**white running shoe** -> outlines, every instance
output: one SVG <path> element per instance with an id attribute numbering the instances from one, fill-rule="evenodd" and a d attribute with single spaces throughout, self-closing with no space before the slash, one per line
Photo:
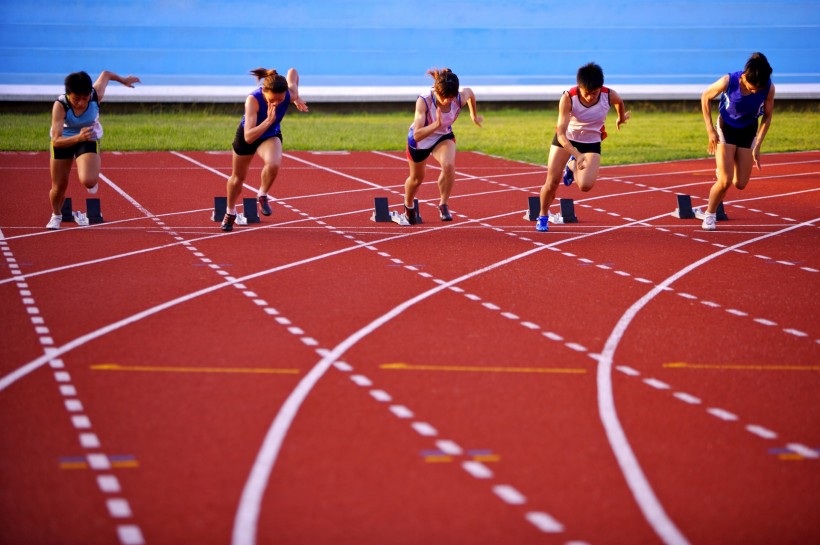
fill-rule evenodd
<path id="1" fill-rule="evenodd" d="M 84 227 L 89 226 L 89 221 L 85 213 L 78 211 L 74 211 L 73 215 L 78 226 Z"/>
<path id="2" fill-rule="evenodd" d="M 49 221 L 45 228 L 52 230 L 56 230 L 60 229 L 62 220 L 62 215 L 52 215 Z"/>
<path id="3" fill-rule="evenodd" d="M 98 190 L 99 186 L 99 182 L 92 187 L 91 188 L 87 188 L 88 193 L 91 194 L 96 194 Z"/>
<path id="4" fill-rule="evenodd" d="M 702 229 L 709 231 L 716 231 L 716 214 L 706 213 L 702 225 Z"/>

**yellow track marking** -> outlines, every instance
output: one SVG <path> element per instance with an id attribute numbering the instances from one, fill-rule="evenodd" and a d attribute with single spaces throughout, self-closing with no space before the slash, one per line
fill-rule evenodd
<path id="1" fill-rule="evenodd" d="M 820 366 L 802 365 L 750 365 L 728 364 L 694 364 L 682 362 L 665 363 L 662 367 L 677 369 L 698 369 L 721 370 L 741 370 L 764 371 L 820 371 Z"/>
<path id="2" fill-rule="evenodd" d="M 390 363 L 382 364 L 379 368 L 390 370 L 431 371 L 466 372 L 505 373 L 553 373 L 576 374 L 582 374 L 588 371 L 583 368 L 530 368 L 508 367 L 489 367 L 455 366 L 423 365 L 412 365 L 404 363 Z"/>
<path id="3" fill-rule="evenodd" d="M 217 373 L 240 374 L 299 374 L 299 369 L 258 368 L 226 368 L 204 367 L 172 367 L 150 366 L 125 366 L 117 364 L 100 364 L 89 367 L 93 370 L 118 371 L 160 372 L 193 373 Z"/>

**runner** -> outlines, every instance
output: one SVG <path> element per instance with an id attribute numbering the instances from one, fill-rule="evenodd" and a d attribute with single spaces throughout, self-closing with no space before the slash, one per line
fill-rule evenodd
<path id="1" fill-rule="evenodd" d="M 414 207 L 414 199 L 425 176 L 427 158 L 432 155 L 441 166 L 441 171 L 438 180 L 440 196 L 439 211 L 441 221 L 452 221 L 452 216 L 448 207 L 448 200 L 452 190 L 455 174 L 456 141 L 452 126 L 464 105 L 468 106 L 472 121 L 480 127 L 484 116 L 477 115 L 476 98 L 471 88 L 465 88 L 459 92 L 459 80 L 449 67 L 441 70 L 433 69 L 427 72 L 435 81 L 429 95 L 419 96 L 416 102 L 414 121 L 409 130 L 407 141 L 407 155 L 410 173 L 405 183 L 404 217 L 410 225 L 417 223 Z"/>
<path id="2" fill-rule="evenodd" d="M 618 114 L 616 125 L 618 130 L 630 117 L 623 101 L 615 91 L 604 86 L 604 75 L 600 66 L 593 62 L 579 68 L 576 78 L 577 86 L 563 93 L 559 102 L 558 122 L 549 153 L 547 179 L 540 192 L 541 208 L 536 224 L 536 231 L 548 231 L 549 210 L 561 181 L 568 186 L 574 182 L 584 192 L 591 190 L 597 179 L 601 156 L 601 142 L 606 136 L 604 124 L 611 105 Z"/>
<path id="3" fill-rule="evenodd" d="M 69 74 L 64 80 L 65 94 L 59 96 L 53 105 L 50 134 L 51 144 L 50 172 L 51 176 L 51 189 L 49 195 L 53 213 L 45 228 L 55 230 L 60 229 L 62 217 L 61 211 L 72 167 L 76 159 L 78 177 L 91 195 L 97 193 L 101 167 L 100 146 L 103 130 L 99 120 L 99 111 L 108 83 L 112 80 L 131 88 L 140 81 L 138 77 L 131 76 L 123 77 L 108 71 L 103 71 L 93 85 L 89 74 L 83 71 Z"/>
<path id="4" fill-rule="evenodd" d="M 278 74 L 276 70 L 258 68 L 249 72 L 263 83 L 247 97 L 245 103 L 245 113 L 237 129 L 233 143 L 232 173 L 227 183 L 227 210 L 221 226 L 222 231 L 232 231 L 237 215 L 236 205 L 251 164 L 254 155 L 258 154 L 264 162 L 257 198 L 263 214 L 267 216 L 271 215 L 272 211 L 268 202 L 268 193 L 278 173 L 282 159 L 282 145 L 283 139 L 280 124 L 287 112 L 290 103 L 294 103 L 299 111 L 307 112 L 308 108 L 305 102 L 301 100 L 298 93 L 299 75 L 294 68 L 289 69 L 286 77 Z"/>
<path id="5" fill-rule="evenodd" d="M 742 191 L 749 182 L 753 164 L 760 170 L 760 148 L 771 124 L 774 106 L 775 87 L 771 80 L 772 69 L 767 59 L 762 53 L 756 52 L 747 60 L 744 70 L 727 74 L 708 87 L 701 96 L 702 111 L 708 134 L 708 153 L 716 158 L 716 181 L 710 190 L 709 201 L 702 226 L 704 230 L 716 230 L 716 212 L 731 184 Z M 720 95 L 720 100 L 717 127 L 712 124 L 711 101 Z"/>

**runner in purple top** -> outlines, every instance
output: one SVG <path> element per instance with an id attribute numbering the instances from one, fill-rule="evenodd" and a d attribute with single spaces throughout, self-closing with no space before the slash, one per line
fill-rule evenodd
<path id="1" fill-rule="evenodd" d="M 702 111 L 708 134 L 708 153 L 716 157 L 716 181 L 710 190 L 709 201 L 702 227 L 706 230 L 716 230 L 716 211 L 731 184 L 741 191 L 749 182 L 753 164 L 760 170 L 760 148 L 771 124 L 774 106 L 775 87 L 771 80 L 772 69 L 764 54 L 757 52 L 749 58 L 743 70 L 725 75 L 707 88 L 701 96 Z M 713 125 L 711 110 L 711 101 L 720 95 L 720 102 L 717 126 Z"/>
<path id="2" fill-rule="evenodd" d="M 264 162 L 260 186 L 257 197 L 263 214 L 268 215 L 272 214 L 267 194 L 278 173 L 282 158 L 282 136 L 280 122 L 285 115 L 290 103 L 294 103 L 299 111 L 308 112 L 307 104 L 298 95 L 299 74 L 292 67 L 285 78 L 274 70 L 258 68 L 250 72 L 261 82 L 260 87 L 255 90 L 245 99 L 245 113 L 237 129 L 233 143 L 232 173 L 227 183 L 227 211 L 221 225 L 222 231 L 232 231 L 237 215 L 235 206 L 248 173 L 254 155 L 258 154 Z"/>

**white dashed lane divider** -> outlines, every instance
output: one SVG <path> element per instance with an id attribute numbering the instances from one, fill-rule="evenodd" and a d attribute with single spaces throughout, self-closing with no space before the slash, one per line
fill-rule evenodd
<path id="1" fill-rule="evenodd" d="M 675 398 L 689 405 L 698 406 L 705 406 L 704 402 L 699 398 L 686 392 L 676 390 L 665 382 L 650 377 L 642 379 L 643 383 L 659 391 L 671 392 Z M 741 423 L 741 417 L 725 409 L 718 407 L 705 407 L 706 413 L 724 422 Z M 817 450 L 796 442 L 791 442 L 786 445 L 787 449 L 809 459 L 820 459 L 820 454 Z M 779 438 L 777 433 L 763 426 L 756 424 L 747 424 L 744 429 L 757 437 L 767 440 L 773 440 Z M 642 376 L 641 372 L 628 366 L 621 365 L 614 367 L 626 376 L 638 378 Z"/>
<path id="2" fill-rule="evenodd" d="M 98 487 L 104 496 L 109 516 L 115 521 L 117 536 L 121 545 L 144 545 L 145 541 L 140 528 L 134 521 L 134 517 L 128 501 L 123 495 L 121 486 L 117 477 L 110 472 L 112 465 L 108 456 L 102 452 L 102 445 L 94 430 L 89 416 L 85 413 L 83 404 L 62 359 L 55 357 L 48 360 L 60 394 L 64 399 L 64 406 L 72 426 L 77 430 L 79 445 L 88 451 L 85 457 L 88 467 L 95 472 Z M 55 343 L 48 326 L 37 305 L 30 288 L 8 243 L 0 229 L 0 249 L 18 289 L 20 297 L 40 342 L 46 355 L 53 354 L 55 350 Z"/>

